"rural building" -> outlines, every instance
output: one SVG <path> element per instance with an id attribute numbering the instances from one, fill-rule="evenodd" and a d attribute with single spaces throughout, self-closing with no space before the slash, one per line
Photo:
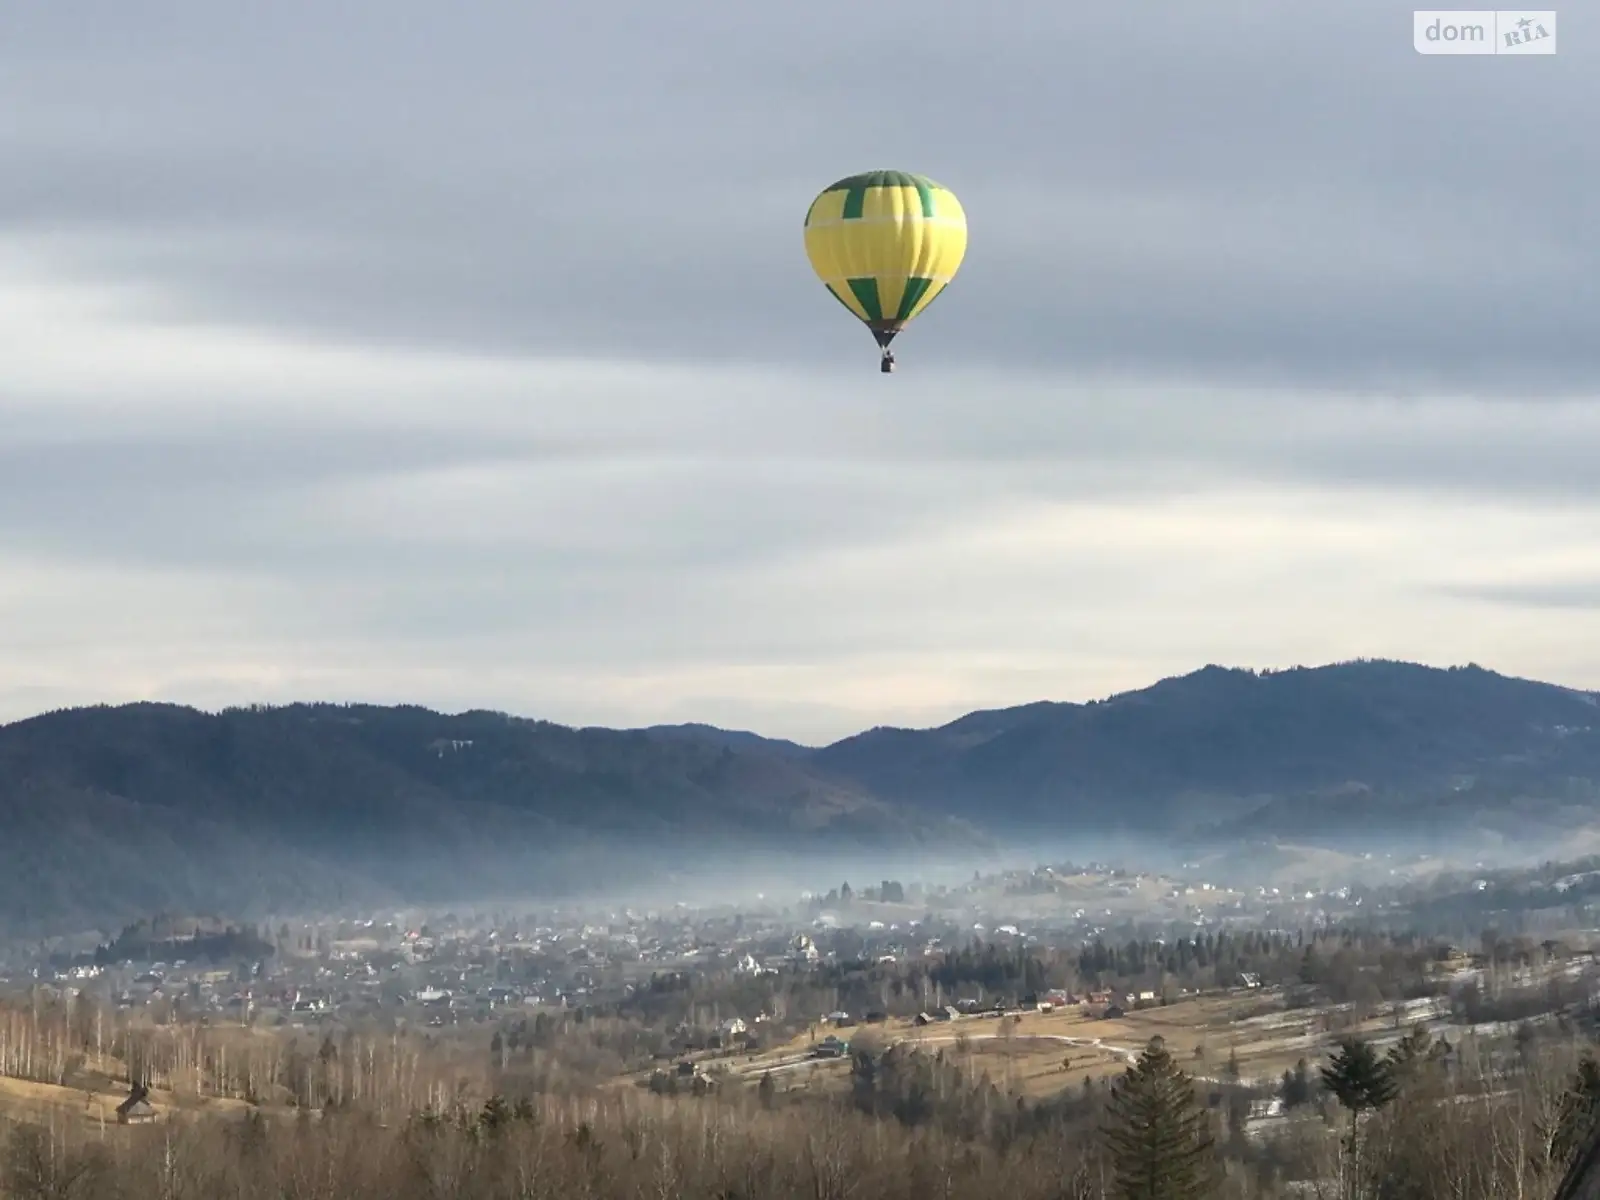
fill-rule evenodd
<path id="1" fill-rule="evenodd" d="M 131 1087 L 129 1096 L 116 1108 L 116 1116 L 119 1124 L 146 1123 L 155 1120 L 157 1115 L 155 1110 L 148 1100 L 148 1089 L 142 1084 L 136 1083 Z"/>

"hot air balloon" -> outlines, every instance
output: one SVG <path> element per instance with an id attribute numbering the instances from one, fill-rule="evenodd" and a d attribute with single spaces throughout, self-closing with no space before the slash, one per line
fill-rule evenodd
<path id="1" fill-rule="evenodd" d="M 945 288 L 960 266 L 968 243 L 965 213 L 953 192 L 925 177 L 900 171 L 881 170 L 843 178 L 822 191 L 811 204 L 804 225 L 805 248 L 812 267 L 833 296 L 869 327 L 882 351 L 881 371 L 893 372 L 896 361 L 888 346 L 895 336 Z"/>

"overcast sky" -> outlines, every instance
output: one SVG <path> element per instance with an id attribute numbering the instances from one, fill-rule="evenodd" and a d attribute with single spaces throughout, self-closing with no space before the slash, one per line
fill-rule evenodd
<path id="1" fill-rule="evenodd" d="M 875 724 L 934 724 L 980 706 L 1101 696 L 1214 662 L 1262 667 L 1372 656 L 1461 663 L 1600 689 L 1600 143 L 1600 18 L 1564 9 L 1556 57 L 1422 57 L 1412 49 L 1411 9 L 1384 3 L 957 4 L 953 2 L 446 4 L 399 0 L 253 5 L 101 2 L 13 6 L 0 33 L 0 721 L 70 704 L 152 698 L 202 705 L 323 698 L 490 708 L 588 725 L 704 720 L 820 743 Z M 810 275 L 799 229 L 812 195 L 839 176 L 879 166 L 921 171 L 956 190 L 970 215 L 971 245 L 960 277 L 899 341 L 900 373 L 881 377 L 870 338 Z"/>

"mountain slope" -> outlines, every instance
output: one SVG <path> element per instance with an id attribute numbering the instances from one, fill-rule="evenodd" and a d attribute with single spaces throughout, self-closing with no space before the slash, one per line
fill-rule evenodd
<path id="1" fill-rule="evenodd" d="M 662 877 L 717 880 L 762 854 L 803 863 L 807 854 L 857 854 L 879 865 L 935 853 L 947 859 L 990 847 L 984 833 L 1039 849 L 1124 834 L 1156 846 L 1282 837 L 1319 845 L 1455 837 L 1472 830 L 1522 842 L 1596 824 L 1600 801 L 1600 708 L 1594 695 L 1469 667 L 1440 670 L 1389 661 L 1261 673 L 1212 667 L 1087 705 L 1045 702 L 970 714 L 934 730 L 875 729 L 820 749 L 696 724 L 637 730 L 578 729 L 486 712 L 444 715 L 419 708 L 311 704 L 205 713 L 173 705 L 146 704 L 61 711 L 0 728 L 0 920 L 31 927 L 77 919 L 120 923 L 164 909 L 228 913 L 568 892 Z"/>
<path id="2" fill-rule="evenodd" d="M 0 913 L 21 921 L 71 911 L 134 917 L 168 905 L 222 911 L 345 900 L 454 899 L 475 892 L 551 892 L 634 877 L 677 854 L 762 849 L 792 852 L 926 845 L 972 849 L 980 840 L 959 823 L 886 805 L 851 782 L 821 779 L 788 755 L 739 751 L 701 738 L 567 727 L 479 711 L 449 717 L 420 708 L 310 705 L 205 713 L 168 704 L 64 710 L 0 729 Z"/>
<path id="3" fill-rule="evenodd" d="M 809 761 L 835 778 L 851 780 L 890 800 L 914 801 L 935 812 L 984 814 L 988 825 L 1035 831 L 1074 821 L 1127 829 L 1197 828 L 1259 808 L 1289 822 L 1307 798 L 1356 790 L 1384 797 L 1377 816 L 1393 814 L 1406 798 L 1430 800 L 1455 793 L 1465 781 L 1497 781 L 1510 792 L 1564 788 L 1567 778 L 1600 779 L 1600 714 L 1593 694 L 1502 676 L 1473 666 L 1443 670 L 1391 662 L 1358 662 L 1266 673 L 1211 667 L 1143 689 L 1088 704 L 1040 704 L 972 714 L 940 728 L 922 731 L 876 729 L 828 746 Z"/>
<path id="4" fill-rule="evenodd" d="M 736 750 L 766 752 L 789 758 L 803 758 L 812 753 L 812 749 L 789 740 L 769 738 L 748 731 L 722 729 L 705 723 L 686 723 L 674 725 L 658 725 L 647 727 L 642 731 L 656 738 L 703 742 Z"/>

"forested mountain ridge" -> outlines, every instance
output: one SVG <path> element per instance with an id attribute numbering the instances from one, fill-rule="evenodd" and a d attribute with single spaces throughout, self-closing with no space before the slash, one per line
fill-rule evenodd
<path id="1" fill-rule="evenodd" d="M 991 835 L 1029 845 L 1116 830 L 1159 841 L 1291 837 L 1335 843 L 1353 831 L 1366 838 L 1502 829 L 1510 836 L 1594 825 L 1600 805 L 1600 706 L 1593 694 L 1468 667 L 1443 670 L 1383 661 L 1274 672 L 1208 668 L 1098 702 L 1033 704 L 970 714 L 933 730 L 875 729 L 818 749 L 698 724 L 625 731 L 567 726 L 479 710 L 451 716 L 412 706 L 301 704 L 208 712 L 153 703 L 62 710 L 0 727 L 0 916 L 27 924 L 78 913 L 122 921 L 169 909 L 240 913 L 253 908 L 461 896 L 450 888 L 551 895 L 682 863 L 723 870 L 748 851 L 918 854 L 974 851 Z"/>
<path id="2" fill-rule="evenodd" d="M 1600 703 L 1595 694 L 1496 674 L 1474 666 L 1438 669 L 1397 662 L 1367 661 L 1273 672 L 1210 668 L 1087 704 L 1045 703 L 974 713 L 932 730 L 875 729 L 823 748 L 810 761 L 820 769 L 891 800 L 914 801 L 928 810 L 986 815 L 988 827 L 1038 831 L 1060 818 L 1126 828 L 1195 829 L 1257 815 L 1256 832 L 1302 833 L 1311 799 L 1365 797 L 1364 820 L 1406 820 L 1406 806 L 1455 799 L 1503 807 L 1521 798 L 1565 798 L 1590 805 L 1600 798 Z"/>
<path id="3" fill-rule="evenodd" d="M 129 918 L 171 908 L 237 913 L 251 906 L 461 897 L 472 889 L 547 895 L 637 874 L 641 860 L 671 867 L 679 855 L 758 847 L 796 852 L 911 846 L 971 848 L 982 840 L 961 822 L 883 803 L 853 784 L 820 777 L 781 754 L 737 751 L 696 737 L 585 729 L 485 712 L 444 715 L 415 707 L 312 704 L 234 709 L 212 714 L 165 703 L 62 710 L 0 728 L 0 916 L 24 922 L 70 911 Z"/>

